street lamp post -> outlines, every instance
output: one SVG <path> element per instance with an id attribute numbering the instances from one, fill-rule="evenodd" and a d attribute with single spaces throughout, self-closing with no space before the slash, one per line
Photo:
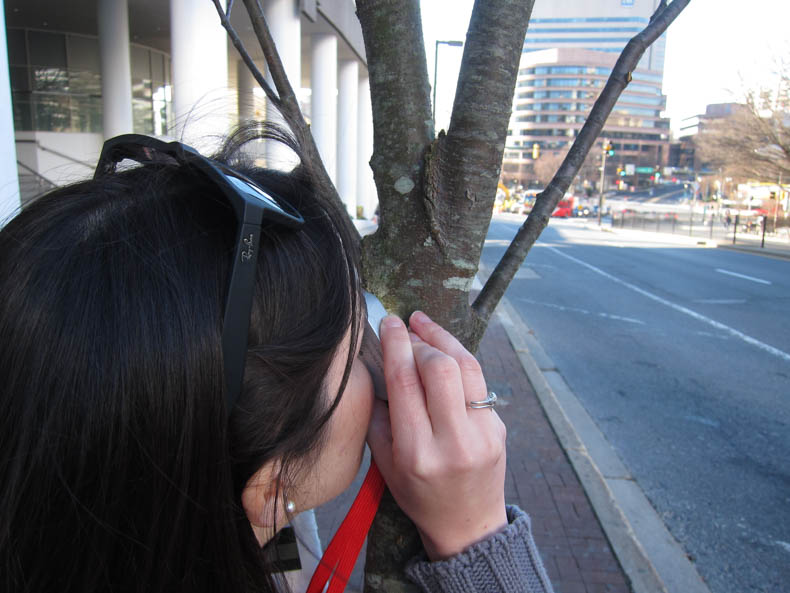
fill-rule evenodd
<path id="1" fill-rule="evenodd" d="M 435 127 L 436 105 L 436 92 L 437 86 L 438 64 L 438 49 L 440 44 L 443 44 L 455 47 L 459 47 L 463 46 L 463 42 L 454 40 L 436 40 L 435 44 L 434 69 L 433 92 L 432 113 L 432 117 Z"/>
<path id="2" fill-rule="evenodd" d="M 602 214 L 604 202 L 604 194 L 605 172 L 606 160 L 609 144 L 609 140 L 607 139 L 603 141 L 602 148 L 602 156 L 601 175 L 599 192 L 598 213 L 598 226 L 600 227 L 602 223 Z M 614 224 L 614 219 L 612 215 L 612 224 Z"/>

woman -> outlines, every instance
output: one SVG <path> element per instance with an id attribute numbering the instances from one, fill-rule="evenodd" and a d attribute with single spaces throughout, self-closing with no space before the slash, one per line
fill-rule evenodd
<path id="1" fill-rule="evenodd" d="M 131 136 L 106 144 L 94 179 L 57 190 L 31 203 L 0 232 L 0 485 L 0 580 L 5 591 L 143 591 L 276 591 L 285 588 L 269 543 L 291 515 L 321 505 L 347 488 L 359 468 L 366 439 L 395 499 L 418 526 L 427 557 L 414 560 L 408 574 L 426 590 L 464 591 L 475 585 L 465 570 L 482 566 L 492 590 L 550 590 L 522 512 L 504 505 L 504 427 L 492 410 L 467 408 L 470 401 L 485 398 L 486 386 L 475 359 L 450 335 L 419 312 L 410 317 L 410 330 L 396 317 L 385 318 L 381 333 L 389 406 L 374 400 L 371 377 L 359 356 L 364 312 L 358 282 L 356 240 L 344 212 L 317 194 L 307 165 L 286 173 L 252 168 L 245 163 L 241 148 L 254 135 L 244 129 L 231 138 L 216 160 L 204 159 L 187 147 Z M 141 166 L 122 167 L 130 158 Z"/>

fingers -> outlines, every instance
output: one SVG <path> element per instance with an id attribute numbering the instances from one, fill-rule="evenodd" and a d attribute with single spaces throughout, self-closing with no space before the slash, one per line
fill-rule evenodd
<path id="1" fill-rule="evenodd" d="M 430 418 L 433 435 L 439 437 L 448 434 L 458 436 L 464 433 L 467 419 L 464 386 L 458 364 L 453 358 L 426 342 L 418 341 L 413 344 L 413 355 L 424 388 L 427 411 Z"/>
<path id="2" fill-rule="evenodd" d="M 434 322 L 424 313 L 417 311 L 410 316 L 410 328 L 424 341 L 445 353 L 454 359 L 459 369 L 465 395 L 465 402 L 485 399 L 487 394 L 486 385 L 479 362 L 455 337 L 439 325 Z"/>
<path id="3" fill-rule="evenodd" d="M 396 442 L 409 443 L 421 440 L 421 436 L 432 432 L 426 406 L 424 392 L 419 372 L 414 359 L 411 340 L 404 324 L 398 317 L 388 316 L 382 321 L 380 329 L 385 380 L 389 401 L 389 411 L 393 438 Z"/>

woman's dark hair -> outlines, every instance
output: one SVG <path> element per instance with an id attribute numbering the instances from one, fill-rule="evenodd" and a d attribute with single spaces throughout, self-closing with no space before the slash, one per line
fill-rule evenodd
<path id="1" fill-rule="evenodd" d="M 240 131 L 230 137 L 218 158 L 291 203 L 307 221 L 299 232 L 269 224 L 262 231 L 243 392 L 229 418 L 226 410 L 222 367 L 221 326 L 237 224 L 228 201 L 200 175 L 182 166 L 145 166 L 61 188 L 29 204 L 0 233 L 0 586 L 5 591 L 128 592 L 273 591 L 277 586 L 240 504 L 241 491 L 252 475 L 268 461 L 282 459 L 278 483 L 284 488 L 313 460 L 349 375 L 354 349 L 350 352 L 339 394 L 325 392 L 325 376 L 350 327 L 353 345 L 359 330 L 358 244 L 345 211 L 317 192 L 306 165 L 285 173 L 246 166 L 242 148 L 251 137 L 281 135 L 269 128 Z"/>

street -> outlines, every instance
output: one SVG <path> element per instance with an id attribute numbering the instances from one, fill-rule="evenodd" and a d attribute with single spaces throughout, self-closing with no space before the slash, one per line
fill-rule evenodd
<path id="1" fill-rule="evenodd" d="M 720 249 L 694 248 L 628 233 L 600 232 L 591 221 L 553 219 L 505 294 L 530 328 L 578 398 L 610 442 L 714 593 L 730 593 L 787 591 L 790 580 L 790 308 L 790 262 Z M 493 269 L 524 217 L 494 216 L 482 258 L 487 269 Z"/>

